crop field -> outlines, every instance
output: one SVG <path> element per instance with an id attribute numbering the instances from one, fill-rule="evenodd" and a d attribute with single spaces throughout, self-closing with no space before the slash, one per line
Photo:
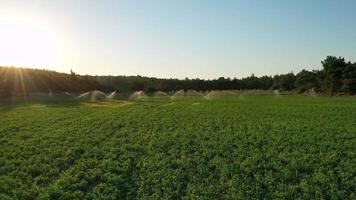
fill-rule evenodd
<path id="1" fill-rule="evenodd" d="M 247 96 L 245 97 L 219 97 L 209 100 L 199 97 L 186 97 L 173 100 L 166 97 L 150 97 L 137 101 L 42 103 L 16 104 L 0 103 L 0 199 L 250 199 L 356 199 L 356 97 L 262 96 Z"/>

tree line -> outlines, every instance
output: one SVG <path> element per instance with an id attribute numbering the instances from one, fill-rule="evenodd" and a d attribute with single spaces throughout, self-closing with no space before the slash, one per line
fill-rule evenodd
<path id="1" fill-rule="evenodd" d="M 71 74 L 55 72 L 55 71 L 35 69 L 20 68 L 10 67 L 0 67 L 0 96 L 6 97 L 24 95 L 28 95 L 31 93 L 54 93 L 65 92 L 78 93 L 86 91 L 97 90 L 107 91 L 111 91 L 114 89 L 107 86 L 104 86 L 100 84 L 95 76 L 82 75 L 78 75 L 73 72 Z"/>
<path id="2" fill-rule="evenodd" d="M 186 90 L 191 89 L 199 91 L 216 90 L 232 90 L 255 89 L 259 89 L 266 90 L 271 89 L 285 91 L 289 91 L 294 90 L 301 93 L 311 90 L 319 92 L 329 93 L 333 95 L 337 93 L 356 94 L 356 63 L 346 62 L 344 58 L 340 57 L 329 56 L 321 62 L 322 66 L 321 70 L 303 70 L 296 74 L 292 72 L 284 74 L 280 74 L 272 76 L 264 76 L 258 77 L 253 74 L 252 75 L 241 79 L 235 78 L 234 79 L 221 77 L 213 80 L 195 79 L 189 79 L 187 78 L 183 80 L 175 79 L 162 79 L 137 76 L 106 76 L 98 77 L 98 80 L 102 85 L 114 87 L 119 91 L 133 91 L 142 90 L 146 92 L 161 91 L 169 92 L 183 89 Z"/>
<path id="3" fill-rule="evenodd" d="M 38 92 L 51 92 L 55 93 L 62 92 L 84 92 L 94 90 L 100 90 L 106 92 L 116 90 L 120 92 L 144 91 L 148 93 L 156 91 L 163 91 L 168 92 L 172 91 L 193 89 L 198 91 L 219 90 L 234 90 L 253 89 L 291 91 L 296 91 L 302 93 L 311 90 L 318 92 L 328 93 L 332 95 L 337 93 L 352 94 L 356 94 L 356 63 L 346 62 L 344 58 L 340 57 L 329 56 L 321 62 L 323 69 L 310 71 L 304 69 L 298 73 L 293 72 L 271 76 L 264 76 L 258 77 L 253 74 L 247 77 L 241 79 L 220 77 L 221 78 L 211 80 L 197 79 L 167 79 L 139 76 L 101 76 L 77 75 L 73 71 L 69 74 L 46 70 L 17 68 L 11 67 L 0 67 L 0 96 L 23 95 Z"/>

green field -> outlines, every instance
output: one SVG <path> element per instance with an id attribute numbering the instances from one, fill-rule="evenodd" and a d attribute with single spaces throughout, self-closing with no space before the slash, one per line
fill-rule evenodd
<path id="1" fill-rule="evenodd" d="M 348 97 L 260 96 L 250 97 L 221 97 L 211 100 L 207 100 L 200 97 L 187 97 L 173 101 L 167 98 L 147 98 L 140 101 L 122 101 L 87 103 L 74 102 L 60 103 L 0 104 L 0 199 L 297 199 L 356 199 L 356 97 Z"/>

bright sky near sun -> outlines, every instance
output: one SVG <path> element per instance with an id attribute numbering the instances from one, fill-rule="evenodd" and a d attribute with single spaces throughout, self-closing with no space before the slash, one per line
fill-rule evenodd
<path id="1" fill-rule="evenodd" d="M 320 61 L 328 55 L 343 56 L 347 60 L 356 61 L 356 0 L 297 0 L 150 0 L 99 0 L 22 0 L 0 0 L 0 66 L 19 66 L 50 69 L 67 73 L 71 69 L 80 74 L 103 75 L 142 75 L 147 76 L 181 78 L 187 77 L 192 78 L 245 77 L 253 73 L 257 75 L 269 75 L 293 71 L 297 72 L 302 69 L 316 69 L 321 67 Z"/>

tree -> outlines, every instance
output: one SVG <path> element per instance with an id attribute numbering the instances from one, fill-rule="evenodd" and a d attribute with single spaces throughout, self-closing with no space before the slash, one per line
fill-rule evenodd
<path id="1" fill-rule="evenodd" d="M 135 83 L 134 81 L 131 87 L 131 90 L 134 91 L 140 91 L 144 90 L 145 86 L 144 83 L 143 83 L 139 81 L 135 81 Z"/>
<path id="2" fill-rule="evenodd" d="M 317 71 L 308 71 L 304 69 L 296 75 L 295 86 L 300 92 L 303 92 L 313 88 L 317 88 L 318 87 L 317 76 Z"/>
<path id="3" fill-rule="evenodd" d="M 325 74 L 325 78 L 324 82 L 326 89 L 330 91 L 332 96 L 333 96 L 335 92 L 339 91 L 342 85 L 343 72 L 346 66 L 345 59 L 341 57 L 328 56 L 325 60 L 321 62 L 323 66 L 323 69 Z"/>
<path id="4" fill-rule="evenodd" d="M 350 64 L 352 63 L 348 63 L 345 68 L 343 74 L 343 80 L 342 91 L 343 91 L 350 94 L 356 94 L 356 63 Z"/>
<path id="5" fill-rule="evenodd" d="M 272 88 L 274 89 L 287 90 L 291 90 L 295 88 L 295 80 L 296 78 L 293 72 L 291 72 L 291 73 L 279 75 L 275 75 L 273 79 L 273 83 Z"/>
<path id="6" fill-rule="evenodd" d="M 75 79 L 77 75 L 71 68 L 70 73 L 70 77 L 73 79 Z"/>

